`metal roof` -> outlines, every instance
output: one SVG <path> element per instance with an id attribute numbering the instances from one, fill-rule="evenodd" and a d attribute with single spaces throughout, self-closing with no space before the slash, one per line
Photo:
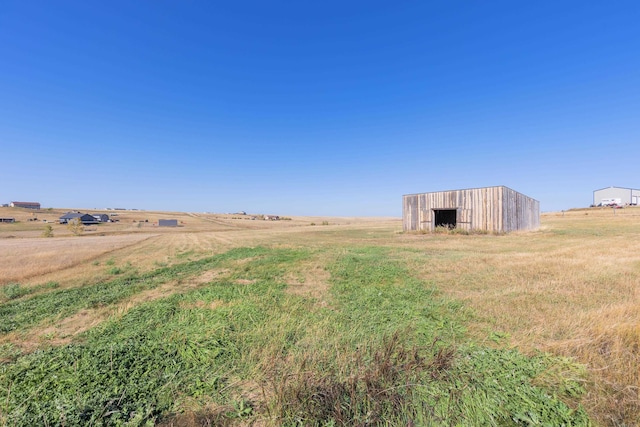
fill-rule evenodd
<path id="1" fill-rule="evenodd" d="M 75 212 L 70 212 L 60 217 L 60 219 L 72 219 L 81 217 L 85 215 L 86 214 L 83 214 Z"/>

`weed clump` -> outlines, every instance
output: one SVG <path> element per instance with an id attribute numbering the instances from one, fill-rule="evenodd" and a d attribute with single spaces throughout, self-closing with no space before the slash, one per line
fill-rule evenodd
<path id="1" fill-rule="evenodd" d="M 111 275 L 117 275 L 122 274 L 124 270 L 121 268 L 114 266 L 108 270 L 108 273 Z"/>
<path id="2" fill-rule="evenodd" d="M 32 291 L 28 288 L 24 288 L 18 283 L 10 283 L 3 286 L 2 289 L 3 300 L 11 300 L 19 298 L 30 293 Z"/>
<path id="3" fill-rule="evenodd" d="M 415 391 L 424 378 L 438 379 L 446 375 L 453 360 L 454 350 L 450 348 L 442 348 L 432 356 L 426 356 L 417 346 L 405 347 L 401 334 L 397 332 L 383 340 L 379 347 L 371 347 L 362 352 L 352 354 L 347 366 L 337 366 L 325 372 L 312 368 L 331 364 L 331 360 L 314 360 L 304 359 L 293 373 L 290 365 L 285 362 L 276 362 L 267 379 L 273 399 L 274 417 L 285 424 L 362 426 L 381 425 L 395 421 L 416 419 L 419 407 L 411 404 L 416 396 Z M 323 359 L 330 356 L 323 353 Z"/>
<path id="4" fill-rule="evenodd" d="M 478 229 L 464 229 L 456 227 L 442 226 L 438 226 L 434 228 L 433 233 L 436 234 L 461 235 L 487 235 L 491 233 L 488 230 Z M 501 233 L 493 233 L 495 236 Z"/>
<path id="5" fill-rule="evenodd" d="M 70 220 L 67 225 L 67 227 L 72 234 L 76 236 L 79 236 L 83 234 L 85 230 L 84 224 L 82 222 L 79 218 L 75 218 L 75 219 Z"/>
<path id="6" fill-rule="evenodd" d="M 53 229 L 52 225 L 48 224 L 49 225 L 46 225 L 44 230 L 41 237 L 50 238 L 54 237 Z"/>

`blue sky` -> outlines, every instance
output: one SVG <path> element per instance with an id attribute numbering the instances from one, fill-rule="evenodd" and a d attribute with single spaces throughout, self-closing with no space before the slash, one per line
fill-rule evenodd
<path id="1" fill-rule="evenodd" d="M 497 185 L 505 185 L 539 200 L 543 212 L 590 205 L 593 190 L 613 185 L 640 189 L 640 5 L 636 2 L 604 2 L 424 1 L 419 2 L 339 1 L 310 2 L 284 1 L 207 2 L 203 1 L 4 1 L 0 5 L 0 201 L 38 201 L 48 207 L 101 208 L 105 207 L 222 212 L 245 211 L 289 215 L 400 216 L 402 194 Z"/>

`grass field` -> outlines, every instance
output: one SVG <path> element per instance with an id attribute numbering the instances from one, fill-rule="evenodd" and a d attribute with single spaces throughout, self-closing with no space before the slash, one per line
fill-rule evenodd
<path id="1" fill-rule="evenodd" d="M 283 221 L 253 221 L 249 216 L 130 211 L 119 212 L 120 222 L 97 225 L 76 237 L 63 225 L 52 223 L 54 238 L 41 238 L 45 220 L 54 221 L 64 210 L 34 212 L 0 207 L 0 217 L 15 217 L 20 222 L 0 225 L 0 421 L 4 425 L 227 425 L 231 426 L 312 425 L 602 425 L 607 426 L 640 425 L 640 209 L 590 209 L 544 214 L 539 231 L 503 235 L 403 234 L 399 218 L 294 218 Z M 182 226 L 165 230 L 152 225 L 162 218 L 177 218 Z"/>

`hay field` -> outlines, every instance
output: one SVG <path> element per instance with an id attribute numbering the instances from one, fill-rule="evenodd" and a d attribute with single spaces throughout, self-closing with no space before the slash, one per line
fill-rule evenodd
<path id="1" fill-rule="evenodd" d="M 86 226 L 81 236 L 74 236 L 67 225 L 58 224 L 58 217 L 73 209 L 53 209 L 34 212 L 28 209 L 0 208 L 0 217 L 13 217 L 18 222 L 0 224 L 0 285 L 15 282 L 28 286 L 52 281 L 63 282 L 62 286 L 72 286 L 103 279 L 107 276 L 101 273 L 106 262 L 131 265 L 142 270 L 146 270 L 184 260 L 207 256 L 235 247 L 250 245 L 288 243 L 290 234 L 301 236 L 296 239 L 303 242 L 307 236 L 314 236 L 317 229 L 328 230 L 345 228 L 364 227 L 370 230 L 399 223 L 397 219 L 338 217 L 297 217 L 279 221 L 252 220 L 253 215 L 192 213 L 172 212 L 80 210 L 89 213 L 110 213 L 117 222 Z M 179 227 L 157 227 L 158 219 L 178 219 Z M 54 238 L 41 237 L 46 225 L 52 226 Z M 30 221 L 34 217 L 39 221 Z M 310 237 L 309 242 L 316 238 Z"/>
<path id="2" fill-rule="evenodd" d="M 303 217 L 285 221 L 256 221 L 233 215 L 172 213 L 182 224 L 176 229 L 160 229 L 149 224 L 169 214 L 150 212 L 128 212 L 120 214 L 120 223 L 102 225 L 80 237 L 70 237 L 63 226 L 54 228 L 55 238 L 38 238 L 42 223 L 0 224 L 0 283 L 19 282 L 26 286 L 37 286 L 50 281 L 58 281 L 61 287 L 74 287 L 109 277 L 109 265 L 145 271 L 225 252 L 230 249 L 263 245 L 275 248 L 311 248 L 320 254 L 303 266 L 304 274 L 292 273 L 288 282 L 292 292 L 320 299 L 329 292 L 330 282 L 324 264 L 332 254 L 354 247 L 383 247 L 407 264 L 414 273 L 466 307 L 473 313 L 466 332 L 478 343 L 499 348 L 516 348 L 530 355 L 541 351 L 571 358 L 587 367 L 588 377 L 584 385 L 586 392 L 579 400 L 596 423 L 603 425 L 640 425 L 640 281 L 640 208 L 616 210 L 595 208 L 543 214 L 541 230 L 504 235 L 402 234 L 400 219 Z M 34 334 L 14 334 L 6 337 L 19 346 L 21 340 L 34 341 Z M 181 292 L 179 285 L 167 284 L 163 292 Z M 138 300 L 133 299 L 122 304 L 129 308 Z M 39 340 L 35 346 L 51 344 Z M 106 318 L 103 312 L 95 315 L 101 319 Z M 92 317 L 91 311 L 82 315 Z"/>
<path id="3" fill-rule="evenodd" d="M 117 235 L 113 236 L 89 236 L 82 238 L 68 237 L 54 238 L 0 239 L 0 257 L 3 261 L 0 265 L 0 285 L 12 282 L 26 282 L 33 278 L 39 280 L 46 274 L 84 264 L 98 257 L 129 246 L 134 245 L 150 237 L 150 235 Z"/>

